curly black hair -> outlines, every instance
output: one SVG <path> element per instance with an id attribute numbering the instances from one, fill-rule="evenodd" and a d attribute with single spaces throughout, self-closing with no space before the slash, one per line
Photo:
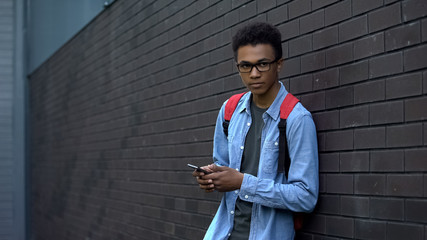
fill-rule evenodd
<path id="1" fill-rule="evenodd" d="M 274 26 L 268 23 L 260 22 L 255 22 L 247 25 L 238 30 L 236 34 L 232 37 L 232 47 L 234 54 L 235 61 L 237 58 L 237 52 L 240 47 L 248 45 L 252 45 L 254 46 L 258 44 L 270 44 L 273 48 L 275 52 L 275 60 L 282 58 L 282 54 L 281 35 L 280 31 Z"/>

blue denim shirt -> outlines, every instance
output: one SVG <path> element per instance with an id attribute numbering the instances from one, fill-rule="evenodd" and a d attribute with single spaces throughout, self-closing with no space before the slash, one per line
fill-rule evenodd
<path id="1" fill-rule="evenodd" d="M 237 198 L 253 203 L 252 214 L 249 239 L 294 239 L 294 233 L 292 212 L 311 212 L 316 204 L 318 196 L 318 157 L 317 140 L 315 126 L 310 113 L 299 103 L 295 107 L 287 119 L 287 127 L 286 131 L 291 162 L 288 179 L 281 173 L 277 173 L 279 145 L 279 137 L 278 124 L 280 120 L 280 106 L 287 93 L 282 83 L 280 90 L 276 98 L 267 111 L 263 114 L 264 126 L 261 138 L 261 149 L 259 167 L 257 177 L 245 173 L 240 190 L 225 192 L 218 210 L 207 231 L 204 239 L 227 239 L 233 228 L 233 224 L 235 204 Z M 245 139 L 251 123 L 250 106 L 250 92 L 247 92 L 241 99 L 230 121 L 228 138 L 224 135 L 222 125 L 224 117 L 225 102 L 220 111 L 216 123 L 213 154 L 214 163 L 221 166 L 226 166 L 239 170 L 241 163 Z"/>

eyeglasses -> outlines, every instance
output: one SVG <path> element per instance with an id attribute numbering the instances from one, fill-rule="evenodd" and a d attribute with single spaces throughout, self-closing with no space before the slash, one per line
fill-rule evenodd
<path id="1" fill-rule="evenodd" d="M 261 62 L 254 64 L 248 63 L 244 62 L 246 63 L 237 64 L 237 67 L 240 73 L 248 73 L 252 71 L 254 66 L 259 72 L 265 72 L 270 70 L 270 65 L 275 62 L 277 62 L 277 60 L 273 60 L 275 61 L 267 62 Z"/>

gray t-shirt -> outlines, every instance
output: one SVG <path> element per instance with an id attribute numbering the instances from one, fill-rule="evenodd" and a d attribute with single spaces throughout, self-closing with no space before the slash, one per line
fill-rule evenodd
<path id="1" fill-rule="evenodd" d="M 252 101 L 250 110 L 251 114 L 252 120 L 251 126 L 246 137 L 244 150 L 242 159 L 241 168 L 241 172 L 250 174 L 254 176 L 257 176 L 259 162 L 261 142 L 261 138 L 262 130 L 264 126 L 264 122 L 262 118 L 263 113 L 268 109 L 264 109 L 257 107 Z M 238 239 L 243 239 L 247 240 L 249 237 L 250 227 L 252 208 L 252 202 L 243 201 L 239 197 L 236 202 L 235 210 L 234 225 L 232 233 L 229 239 L 235 240 Z"/>

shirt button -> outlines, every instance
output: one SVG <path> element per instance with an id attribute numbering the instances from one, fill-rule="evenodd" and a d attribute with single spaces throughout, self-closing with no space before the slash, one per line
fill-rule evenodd
<path id="1" fill-rule="evenodd" d="M 237 171 L 239 171 L 239 168 L 236 168 Z"/>
<path id="2" fill-rule="evenodd" d="M 277 146 L 278 146 L 278 142 L 275 142 L 274 145 Z"/>
<path id="3" fill-rule="evenodd" d="M 234 213 L 234 211 L 232 211 L 229 213 L 233 215 Z"/>
<path id="4" fill-rule="evenodd" d="M 250 126 L 252 124 L 248 122 L 247 125 L 248 126 Z"/>
<path id="5" fill-rule="evenodd" d="M 232 236 L 231 235 L 231 233 L 228 233 L 228 237 Z"/>
<path id="6" fill-rule="evenodd" d="M 244 148 L 244 146 L 241 146 L 240 149 L 243 150 Z"/>
<path id="7" fill-rule="evenodd" d="M 244 199 L 248 199 L 249 196 L 247 195 L 243 196 L 246 198 Z"/>
<path id="8" fill-rule="evenodd" d="M 235 192 L 237 195 L 239 191 L 237 190 Z"/>

